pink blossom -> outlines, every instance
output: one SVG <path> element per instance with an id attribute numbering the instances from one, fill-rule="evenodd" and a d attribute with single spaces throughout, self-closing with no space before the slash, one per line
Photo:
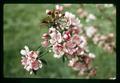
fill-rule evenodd
<path id="1" fill-rule="evenodd" d="M 96 18 L 93 14 L 89 14 L 87 17 L 86 22 L 90 22 L 92 20 L 96 20 Z"/>
<path id="2" fill-rule="evenodd" d="M 68 23 L 69 25 L 73 25 L 77 27 L 80 27 L 81 26 L 80 21 L 79 19 L 74 16 L 76 15 L 73 15 L 73 14 L 69 12 L 65 12 L 65 18 L 69 19 L 68 20 Z"/>
<path id="3" fill-rule="evenodd" d="M 71 41 L 68 41 L 63 44 L 64 46 L 64 51 L 68 54 L 73 55 L 73 53 L 74 53 L 78 50 L 75 48 L 76 44 L 74 43 L 70 40 Z"/>
<path id="4" fill-rule="evenodd" d="M 86 65 L 82 63 L 78 62 L 75 62 L 73 67 L 72 68 L 76 71 L 80 71 L 78 70 L 82 71 L 86 70 Z"/>
<path id="5" fill-rule="evenodd" d="M 37 69 L 42 68 L 42 62 L 40 60 L 36 60 L 32 62 L 32 69 L 35 70 L 39 70 Z"/>
<path id="6" fill-rule="evenodd" d="M 46 39 L 46 41 L 49 37 L 49 34 L 48 33 L 44 33 L 42 36 L 42 39 Z"/>
<path id="7" fill-rule="evenodd" d="M 66 40 L 70 40 L 71 36 L 69 31 L 67 31 L 63 34 L 63 38 Z"/>
<path id="8" fill-rule="evenodd" d="M 69 61 L 68 66 L 69 66 L 73 68 L 73 69 L 77 71 L 80 70 L 85 70 L 86 68 L 86 66 L 78 61 L 78 58 L 73 58 Z"/>
<path id="9" fill-rule="evenodd" d="M 79 35 L 75 35 L 77 34 L 73 35 L 72 39 L 72 43 L 73 42 L 77 45 L 79 46 L 81 44 Z"/>
<path id="10" fill-rule="evenodd" d="M 25 68 L 28 72 L 29 70 L 31 75 L 32 71 L 33 70 L 39 70 L 37 69 L 42 68 L 42 62 L 36 58 L 38 58 L 38 52 L 36 51 L 29 51 L 29 49 L 26 45 L 24 48 L 26 49 L 24 51 L 23 49 L 19 52 L 23 55 L 25 56 L 22 56 L 21 64 L 24 66 L 24 70 Z"/>
<path id="11" fill-rule="evenodd" d="M 98 31 L 97 30 L 95 27 L 91 26 L 89 27 L 85 27 L 87 28 L 86 31 L 86 35 L 90 38 L 94 35 L 96 35 L 94 34 Z"/>
<path id="12" fill-rule="evenodd" d="M 46 40 L 42 42 L 41 43 L 43 47 L 47 47 L 49 44 L 50 43 Z"/>
<path id="13" fill-rule="evenodd" d="M 35 51 L 31 51 L 28 53 L 28 57 L 33 58 L 31 59 L 36 59 L 38 57 L 38 53 Z"/>
<path id="14" fill-rule="evenodd" d="M 26 65 L 27 63 L 27 57 L 22 57 L 21 63 L 23 64 L 21 65 Z"/>
<path id="15" fill-rule="evenodd" d="M 83 61 L 85 62 L 86 66 L 88 66 L 92 60 L 92 58 L 90 58 L 90 57 L 85 55 L 85 56 L 82 57 Z"/>
<path id="16" fill-rule="evenodd" d="M 62 37 L 60 32 L 56 30 L 57 31 L 53 31 L 53 32 L 49 34 L 51 38 L 50 41 L 50 42 L 52 45 L 56 43 L 61 43 L 62 41 Z"/>
<path id="17" fill-rule="evenodd" d="M 69 60 L 68 66 L 73 67 L 75 62 L 79 59 L 77 58 L 71 58 L 73 59 Z"/>
<path id="18" fill-rule="evenodd" d="M 37 69 L 42 68 L 42 62 L 41 61 L 36 59 L 37 60 L 31 59 L 33 58 L 29 59 L 29 57 L 22 57 L 22 58 L 21 62 L 24 67 L 24 69 L 26 69 L 28 71 L 35 70 L 39 70 Z"/>
<path id="19" fill-rule="evenodd" d="M 72 27 L 71 31 L 72 31 L 73 34 L 79 34 L 80 32 L 80 28 L 76 27 Z"/>
<path id="20" fill-rule="evenodd" d="M 93 38 L 93 41 L 96 45 L 100 40 L 100 36 L 101 38 L 100 34 L 96 34 Z"/>
<path id="21" fill-rule="evenodd" d="M 53 52 L 55 53 L 54 56 L 56 58 L 60 58 L 64 53 L 63 48 L 64 47 L 60 44 L 55 43 L 57 44 L 53 45 Z"/>

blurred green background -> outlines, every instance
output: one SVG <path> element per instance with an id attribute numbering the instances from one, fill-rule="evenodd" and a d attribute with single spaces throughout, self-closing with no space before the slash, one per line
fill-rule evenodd
<path id="1" fill-rule="evenodd" d="M 66 67 L 67 63 L 63 63 L 61 59 L 57 59 L 53 58 L 53 53 L 46 54 L 46 55 L 42 57 L 48 61 L 48 65 L 43 67 L 43 68 L 38 71 L 37 75 L 31 74 L 33 75 L 29 75 L 29 74 L 30 73 L 23 69 L 23 67 L 21 64 L 21 59 L 20 50 L 24 48 L 25 45 L 28 45 L 32 51 L 33 50 L 36 49 L 41 43 L 41 37 L 43 33 L 47 32 L 48 29 L 44 26 L 40 25 L 40 20 L 46 16 L 46 9 L 53 9 L 55 6 L 55 4 L 5 4 L 4 7 L 4 68 L 4 77 L 10 77 L 10 78 L 14 77 L 27 78 L 25 77 L 34 78 L 85 78 L 81 76 L 77 76 L 77 73 L 67 66 Z M 99 26 L 99 33 L 102 34 L 106 34 L 112 32 L 116 35 L 116 16 L 111 12 L 116 12 L 116 8 L 114 6 L 109 8 L 106 8 L 102 7 L 105 9 L 104 13 L 97 10 L 99 9 L 96 8 L 96 4 L 72 4 L 71 7 L 66 7 L 65 10 L 71 12 L 77 16 L 78 16 L 76 12 L 78 8 L 82 7 L 89 13 L 91 13 L 95 15 L 97 19 L 97 20 L 94 21 L 87 24 L 84 21 L 86 20 L 82 19 L 81 22 L 85 25 L 91 25 L 93 24 Z M 89 50 L 96 55 L 96 58 L 93 63 L 94 66 L 97 67 L 97 75 L 94 77 L 92 78 L 101 79 L 107 79 L 111 77 L 115 77 L 116 75 L 116 53 L 109 53 L 105 51 L 101 48 L 96 45 L 92 44 L 94 43 L 90 41 L 88 41 Z M 110 17 L 111 17 L 112 21 L 110 21 L 104 17 L 105 14 Z"/>

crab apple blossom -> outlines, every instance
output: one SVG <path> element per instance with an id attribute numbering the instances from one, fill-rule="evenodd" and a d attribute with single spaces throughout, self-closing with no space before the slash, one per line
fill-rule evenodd
<path id="1" fill-rule="evenodd" d="M 32 69 L 35 70 L 39 70 L 37 69 L 42 68 L 42 62 L 39 60 L 35 60 L 37 61 L 33 61 L 32 64 Z"/>
<path id="2" fill-rule="evenodd" d="M 65 33 L 63 33 L 63 39 L 68 40 L 70 40 L 71 37 L 70 32 L 71 31 L 65 31 Z"/>
<path id="3" fill-rule="evenodd" d="M 68 61 L 67 66 L 68 66 L 78 73 L 78 75 L 87 75 L 88 79 L 91 76 L 95 76 L 96 74 L 96 67 L 95 69 L 92 65 L 92 61 L 96 58 L 95 54 L 91 53 L 88 48 L 87 38 L 92 38 L 93 43 L 96 44 L 106 50 L 111 52 L 114 48 L 115 51 L 115 44 L 113 40 L 114 40 L 114 35 L 115 34 L 111 33 L 107 35 L 103 35 L 97 34 L 97 30 L 96 27 L 92 26 L 90 26 L 84 27 L 82 23 L 83 20 L 81 20 L 78 18 L 72 13 L 68 11 L 63 12 L 63 6 L 58 5 L 57 4 L 53 10 L 51 10 L 47 9 L 46 12 L 47 17 L 44 18 L 41 23 L 44 23 L 48 28 L 48 32 L 44 33 L 41 38 L 42 38 L 43 41 L 40 44 L 42 45 L 35 51 L 31 50 L 31 52 L 28 47 L 29 46 L 25 46 L 20 52 L 21 56 L 21 64 L 25 67 L 23 68 L 31 73 L 29 74 L 36 73 L 39 69 L 43 68 L 43 64 L 46 63 L 48 63 L 43 59 L 40 58 L 44 55 L 46 54 L 44 53 L 49 53 L 49 52 L 53 53 L 53 57 L 57 59 L 58 59 L 62 58 L 63 62 Z M 83 10 L 83 8 L 79 8 L 77 11 L 78 15 L 79 13 L 80 18 L 84 18 L 87 24 L 88 23 L 92 21 L 97 19 L 96 16 L 90 13 L 90 14 L 86 11 Z M 72 5 L 70 4 L 64 4 L 64 7 L 68 7 Z M 107 8 L 107 5 L 106 6 Z"/>
<path id="4" fill-rule="evenodd" d="M 106 51 L 111 52 L 115 51 L 116 47 L 115 45 L 114 34 L 112 33 L 110 33 L 106 35 L 95 34 L 93 38 L 93 43 L 99 45 L 97 46 L 101 47 Z"/>
<path id="5" fill-rule="evenodd" d="M 60 32 L 53 28 L 50 28 L 49 32 L 49 36 L 52 38 L 49 40 L 51 44 L 54 44 L 58 42 L 59 43 L 63 42 L 62 41 L 62 37 Z"/>
<path id="6" fill-rule="evenodd" d="M 42 36 L 42 39 L 46 39 L 46 41 L 49 37 L 48 33 L 44 33 Z"/>
<path id="7" fill-rule="evenodd" d="M 72 38 L 72 42 L 79 46 L 82 42 L 80 39 L 80 36 L 75 34 Z M 80 41 L 81 41 L 81 42 L 80 43 Z"/>
<path id="8" fill-rule="evenodd" d="M 64 60 L 64 57 L 68 58 L 69 62 L 68 66 L 72 67 L 73 70 L 76 70 L 82 73 L 83 73 L 88 70 L 88 66 L 89 67 L 91 62 L 95 57 L 95 55 L 87 52 L 86 54 L 87 46 L 87 40 L 85 36 L 81 34 L 79 34 L 83 32 L 82 27 L 83 29 L 83 25 L 77 17 L 73 14 L 67 11 L 64 13 L 62 12 L 63 8 L 62 6 L 56 5 L 56 8 L 53 10 L 46 10 L 47 13 L 50 12 L 52 13 L 51 16 L 53 20 L 53 22 L 52 23 L 48 23 L 49 31 L 48 29 L 47 35 L 45 32 L 42 37 L 43 41 L 49 41 L 49 45 L 47 45 L 51 47 L 54 54 L 53 55 L 54 57 L 60 59 L 58 58 L 63 58 Z M 93 16 L 88 17 L 91 19 L 93 19 Z M 94 33 L 89 33 L 92 34 Z M 55 16 L 52 16 L 53 15 Z"/>
<path id="9" fill-rule="evenodd" d="M 69 12 L 65 12 L 65 16 L 63 17 L 67 18 L 68 22 L 69 25 L 73 25 L 79 27 L 80 27 L 81 23 L 80 25 L 80 20 L 79 19 L 74 16 L 76 15 L 73 15 L 73 14 Z"/>
<path id="10" fill-rule="evenodd" d="M 78 33 L 82 32 L 82 28 L 80 31 L 80 28 L 76 27 L 72 27 L 71 30 L 72 33 L 75 34 L 80 34 Z M 82 27 L 82 26 L 83 25 L 79 26 Z"/>
<path id="11" fill-rule="evenodd" d="M 22 56 L 23 54 L 22 58 L 21 63 L 24 67 L 24 69 L 27 69 L 25 70 L 30 71 L 30 74 L 32 74 L 33 70 L 39 70 L 37 69 L 42 68 L 42 63 L 39 59 L 38 61 L 38 52 L 36 51 L 30 51 L 28 47 L 28 46 L 23 47 L 26 49 L 22 49 L 20 52 Z"/>
<path id="12" fill-rule="evenodd" d="M 90 22 L 92 20 L 96 20 L 96 19 L 95 15 L 91 14 L 90 13 L 87 17 L 86 22 Z"/>
<path id="13" fill-rule="evenodd" d="M 65 53 L 69 54 L 70 55 L 74 55 L 72 54 L 76 52 L 76 47 L 75 49 L 76 44 L 74 44 L 71 40 L 66 42 L 62 45 L 64 45 L 64 49 Z"/>
<path id="14" fill-rule="evenodd" d="M 55 53 L 54 56 L 56 58 L 61 58 L 59 57 L 63 56 L 64 52 L 63 50 L 63 46 L 60 44 L 55 43 L 57 44 L 53 45 L 53 52 Z"/>
<path id="15" fill-rule="evenodd" d="M 97 30 L 94 26 L 88 26 L 90 27 L 86 27 L 86 33 L 87 37 L 91 38 L 92 37 L 96 34 Z"/>
<path id="16" fill-rule="evenodd" d="M 47 47 L 49 44 L 50 43 L 46 40 L 42 42 L 41 43 L 43 47 Z"/>

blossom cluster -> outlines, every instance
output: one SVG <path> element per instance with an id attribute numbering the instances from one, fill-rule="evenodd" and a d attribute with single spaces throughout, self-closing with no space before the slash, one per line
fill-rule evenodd
<path id="1" fill-rule="evenodd" d="M 30 51 L 27 45 L 26 47 L 25 45 L 24 50 L 23 48 L 20 52 L 22 56 L 23 54 L 21 62 L 21 64 L 25 67 L 23 68 L 30 72 L 30 74 L 31 74 L 41 68 L 42 68 L 43 64 L 42 66 L 42 63 L 40 59 L 38 59 L 38 52 L 36 51 Z"/>
<path id="2" fill-rule="evenodd" d="M 92 38 L 93 43 L 99 46 L 100 47 L 101 47 L 106 51 L 111 52 L 115 51 L 116 48 L 114 38 L 115 37 L 113 33 L 105 34 L 107 35 L 102 35 L 96 32 L 99 31 L 93 26 L 88 26 L 90 27 L 86 27 L 85 34 L 87 38 Z"/>
<path id="3" fill-rule="evenodd" d="M 64 9 L 63 6 L 56 5 L 55 9 L 51 10 L 47 9 L 46 11 L 47 17 L 42 20 L 42 23 L 48 26 L 48 32 L 44 33 L 41 38 L 44 40 L 41 43 L 42 47 L 43 47 L 48 48 L 45 50 L 41 53 L 41 49 L 39 47 L 40 50 L 32 51 L 29 50 L 28 46 L 25 46 L 20 52 L 22 56 L 21 64 L 25 67 L 23 68 L 31 73 L 29 74 L 36 73 L 39 69 L 43 68 L 43 64 L 47 62 L 40 58 L 43 54 L 48 53 L 46 50 L 49 48 L 49 52 L 51 52 L 52 50 L 53 54 L 53 57 L 58 59 L 62 58 L 63 62 L 67 61 L 67 66 L 71 67 L 73 70 L 78 72 L 78 75 L 87 75 L 87 77 L 95 76 L 96 74 L 96 68 L 93 67 L 92 62 L 95 58 L 95 55 L 89 51 L 87 43 L 87 40 L 92 39 L 93 43 L 97 45 L 110 52 L 111 52 L 116 49 L 115 48 L 114 35 L 115 34 L 111 33 L 107 35 L 102 35 L 96 32 L 98 31 L 96 27 L 94 26 L 86 26 L 81 23 L 80 19 L 70 12 L 66 11 L 64 13 Z M 86 23 L 89 23 L 97 19 L 95 15 L 91 13 L 89 13 L 82 8 L 79 8 L 77 11 L 78 16 L 82 19 L 83 18 Z M 64 4 L 64 8 L 65 6 L 66 8 L 71 6 L 71 4 Z M 107 8 L 112 7 L 112 5 L 103 5 Z M 95 6 L 98 7 L 101 11 L 101 8 L 100 8 L 102 5 L 99 4 Z M 115 77 L 111 78 L 109 79 L 115 79 L 113 78 Z"/>
<path id="4" fill-rule="evenodd" d="M 51 48 L 54 54 L 53 56 L 56 58 L 59 58 L 64 57 L 68 59 L 68 66 L 72 67 L 72 69 L 73 69 L 80 72 L 80 75 L 83 75 L 84 73 L 88 73 L 90 74 L 94 69 L 94 74 L 95 76 L 96 70 L 91 66 L 91 62 L 95 57 L 95 55 L 94 54 L 89 52 L 87 45 L 86 37 L 80 33 L 82 33 L 82 25 L 80 21 L 75 15 L 71 13 L 66 11 L 64 14 L 63 9 L 63 7 L 58 5 L 55 6 L 57 7 L 53 10 L 46 10 L 47 18 L 49 18 L 49 20 L 43 20 L 42 23 L 47 24 L 49 28 L 49 30 L 48 32 L 43 34 L 42 39 L 43 39 L 42 46 L 46 47 L 51 46 Z"/>
<path id="5" fill-rule="evenodd" d="M 110 34 L 104 35 L 96 34 L 93 39 L 94 44 L 98 44 L 98 46 L 103 48 L 105 50 L 109 52 L 112 52 L 116 50 L 116 48 L 114 38 L 114 34 L 112 33 L 108 33 Z"/>
<path id="6" fill-rule="evenodd" d="M 85 35 L 87 40 L 90 39 L 92 39 L 93 43 L 99 46 L 100 47 L 104 48 L 102 49 L 108 52 L 112 52 L 115 51 L 116 48 L 114 38 L 115 40 L 115 37 L 113 33 L 109 33 L 105 35 L 103 35 L 99 33 L 98 32 L 98 28 L 97 30 L 96 26 L 84 26 L 84 28 L 80 28 L 83 30 L 83 34 Z M 91 22 L 98 19 L 96 17 L 94 14 L 90 13 L 89 13 L 82 8 L 80 8 L 77 10 L 77 14 L 81 17 L 79 18 L 83 18 L 86 22 L 86 23 Z M 97 9 L 101 12 L 105 9 L 104 7 L 108 8 L 113 6 L 113 4 L 103 4 L 105 5 L 101 4 L 96 4 Z M 110 20 L 112 18 L 109 18 L 106 14 L 105 18 L 106 16 L 106 19 Z M 115 11 L 111 12 L 114 14 L 115 14 Z"/>

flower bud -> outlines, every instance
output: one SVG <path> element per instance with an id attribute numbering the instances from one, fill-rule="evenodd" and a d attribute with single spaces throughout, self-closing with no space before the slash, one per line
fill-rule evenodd
<path id="1" fill-rule="evenodd" d="M 41 43 L 43 47 L 47 47 L 49 44 L 49 42 L 48 41 L 44 41 Z"/>
<path id="2" fill-rule="evenodd" d="M 51 15 L 52 14 L 51 10 L 46 10 L 46 14 Z"/>
<path id="3" fill-rule="evenodd" d="M 42 39 L 48 39 L 49 36 L 48 33 L 44 33 L 42 36 Z"/>

